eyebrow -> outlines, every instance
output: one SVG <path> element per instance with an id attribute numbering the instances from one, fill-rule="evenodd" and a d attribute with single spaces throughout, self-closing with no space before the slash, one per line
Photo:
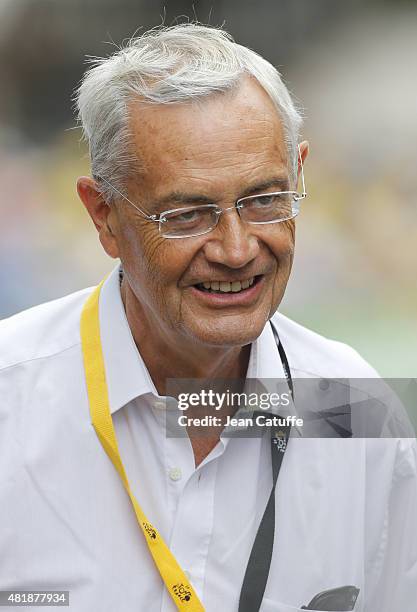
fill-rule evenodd
<path id="1" fill-rule="evenodd" d="M 216 201 L 202 194 L 195 194 L 176 191 L 174 191 L 152 202 L 152 209 L 157 210 L 163 210 L 165 205 L 175 205 L 216 204 Z M 280 190 L 285 191 L 289 189 L 289 179 L 282 177 L 272 177 L 248 188 L 241 193 L 237 199 L 240 199 L 257 193 L 261 193 L 273 187 L 277 187 Z"/>
<path id="2" fill-rule="evenodd" d="M 163 197 L 152 202 L 152 207 L 161 210 L 167 205 L 173 205 L 171 204 L 180 205 L 203 204 L 214 204 L 215 202 L 210 198 L 201 194 L 195 194 L 175 191 Z"/>
<path id="3" fill-rule="evenodd" d="M 240 195 L 238 199 L 248 196 L 263 192 L 273 187 L 279 187 L 279 190 L 286 191 L 289 189 L 289 179 L 284 177 L 273 177 L 269 179 L 261 182 L 247 189 Z"/>

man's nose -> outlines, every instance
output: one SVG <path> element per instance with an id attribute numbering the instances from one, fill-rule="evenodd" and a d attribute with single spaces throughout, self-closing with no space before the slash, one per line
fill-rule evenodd
<path id="1" fill-rule="evenodd" d="M 220 217 L 217 227 L 207 235 L 207 241 L 203 248 L 206 257 L 209 261 L 225 265 L 231 268 L 242 268 L 251 262 L 259 254 L 260 250 L 259 241 L 253 230 L 256 226 L 247 223 L 241 220 L 236 209 L 227 209 Z"/>

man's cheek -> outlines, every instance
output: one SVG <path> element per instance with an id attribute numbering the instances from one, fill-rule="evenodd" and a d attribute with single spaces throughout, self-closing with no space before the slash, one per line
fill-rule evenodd
<path id="1" fill-rule="evenodd" d="M 292 219 L 291 220 L 284 222 L 285 228 L 287 231 L 290 237 L 292 244 L 292 248 L 294 248 L 295 240 L 295 221 L 296 220 Z"/>
<path id="2" fill-rule="evenodd" d="M 166 240 L 158 233 L 152 232 L 148 232 L 139 237 L 138 248 L 138 254 L 142 259 L 144 265 L 149 273 L 152 274 L 158 266 L 160 262 L 164 262 L 167 259 L 165 254 L 166 248 Z"/>
<path id="3" fill-rule="evenodd" d="M 129 264 L 141 273 L 144 277 L 148 276 L 153 282 L 157 281 L 159 282 L 164 273 L 165 266 L 164 262 L 169 261 L 164 253 L 166 246 L 166 240 L 160 236 L 158 232 L 155 232 L 155 228 L 149 228 L 150 231 L 139 233 L 132 231 L 128 231 L 126 235 L 126 255 L 129 260 Z"/>

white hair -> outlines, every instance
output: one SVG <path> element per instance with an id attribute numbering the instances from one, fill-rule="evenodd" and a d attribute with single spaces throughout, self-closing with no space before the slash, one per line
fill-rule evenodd
<path id="1" fill-rule="evenodd" d="M 210 95 L 229 91 L 237 87 L 244 76 L 249 75 L 257 79 L 274 103 L 281 119 L 288 153 L 288 161 L 292 178 L 296 175 L 299 130 L 302 120 L 279 73 L 269 62 L 253 51 L 234 42 L 231 36 L 224 30 L 192 23 L 187 23 L 168 27 L 157 28 L 129 40 L 126 46 L 109 57 L 91 59 L 92 66 L 85 74 L 75 96 L 76 104 L 85 139 L 88 140 L 93 177 L 106 179 L 120 190 L 125 188 L 126 182 L 134 172 L 141 171 L 141 160 L 133 153 L 132 138 L 129 126 L 129 103 L 135 98 L 156 104 L 179 103 L 192 100 L 199 100 Z M 103 181 L 100 186 L 107 200 L 113 199 L 116 195 L 109 185 Z"/>

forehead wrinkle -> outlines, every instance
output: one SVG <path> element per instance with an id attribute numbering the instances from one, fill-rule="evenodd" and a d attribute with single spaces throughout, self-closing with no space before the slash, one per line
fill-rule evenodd
<path id="1" fill-rule="evenodd" d="M 201 151 L 196 155 L 187 155 L 187 151 L 182 151 L 182 158 L 165 159 L 163 163 L 166 168 L 172 168 L 174 173 L 179 174 L 191 172 L 202 172 L 201 176 L 206 172 L 210 173 L 214 169 L 227 171 L 239 169 L 250 171 L 260 166 L 281 164 L 286 168 L 286 156 L 279 147 L 274 147 L 270 149 L 265 147 L 259 148 L 260 140 L 256 139 L 256 150 L 245 150 L 241 147 L 233 147 L 233 143 L 229 143 L 229 147 L 222 146 L 221 151 L 213 150 Z"/>
<path id="2" fill-rule="evenodd" d="M 282 140 L 281 135 L 272 130 L 267 130 L 262 134 L 257 130 L 249 126 L 243 126 L 237 131 L 234 125 L 233 129 L 227 130 L 221 130 L 211 129 L 206 139 L 202 134 L 193 134 L 185 144 L 181 144 L 175 139 L 168 143 L 164 150 L 164 157 L 168 159 L 171 158 L 171 163 L 190 159 L 221 156 L 240 154 L 248 156 L 259 155 L 266 155 L 273 151 L 280 151 L 284 149 L 283 153 L 285 153 L 285 147 L 282 147 Z"/>
<path id="3" fill-rule="evenodd" d="M 209 170 L 215 168 L 222 168 L 228 166 L 234 167 L 236 165 L 260 163 L 264 159 L 268 157 L 283 158 L 278 149 L 261 148 L 259 138 L 256 142 L 256 148 L 252 147 L 248 149 L 247 143 L 232 142 L 219 144 L 217 147 L 213 147 L 201 145 L 198 150 L 191 146 L 171 151 L 166 150 L 152 162 L 147 164 L 149 170 L 153 167 L 168 169 L 173 169 L 175 173 L 190 170 Z"/>
<path id="4" fill-rule="evenodd" d="M 202 173 L 193 178 L 200 178 L 204 181 L 204 173 L 209 174 L 213 170 L 222 170 L 227 172 L 236 168 L 243 168 L 247 166 L 244 160 L 240 159 L 233 155 L 233 158 L 225 163 L 225 159 L 219 159 L 207 160 L 205 164 L 203 160 L 189 160 L 182 168 L 178 168 L 178 162 L 172 162 L 167 165 L 173 165 L 179 170 L 178 174 L 197 173 Z M 251 156 L 252 161 L 255 156 Z"/>

